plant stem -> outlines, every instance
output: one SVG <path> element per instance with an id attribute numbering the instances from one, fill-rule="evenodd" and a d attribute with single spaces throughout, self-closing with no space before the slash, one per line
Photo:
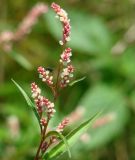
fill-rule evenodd
<path id="1" fill-rule="evenodd" d="M 43 131 L 41 127 L 41 139 L 37 152 L 34 160 L 39 160 L 40 157 L 39 156 L 43 142 L 45 141 L 45 136 L 48 125 L 50 119 L 47 119 L 47 123 Z M 52 92 L 54 96 L 54 100 L 55 102 L 57 98 L 59 93 L 58 87 L 59 85 L 59 79 L 61 68 L 61 63 L 59 63 L 58 67 L 57 78 L 56 79 L 56 83 L 54 87 L 51 87 Z M 48 148 L 52 143 L 51 140 L 47 147 L 44 153 L 45 155 L 45 153 Z M 64 51 L 65 46 L 64 44 L 63 49 Z M 42 158 L 42 155 L 41 156 Z"/>
<path id="2" fill-rule="evenodd" d="M 50 140 L 50 141 L 46 147 L 44 151 L 41 156 L 42 157 L 43 157 L 46 151 L 50 146 L 50 144 L 51 146 L 53 142 Z"/>
<path id="3" fill-rule="evenodd" d="M 39 156 L 42 145 L 45 139 L 45 136 L 49 122 L 49 119 L 47 119 L 47 123 L 44 129 L 42 130 L 41 135 L 41 139 L 37 152 L 34 160 L 39 160 Z"/>
<path id="4" fill-rule="evenodd" d="M 39 159 L 39 155 L 40 151 L 43 141 L 43 139 L 41 139 L 40 144 L 37 151 L 36 155 L 34 160 L 38 160 Z"/>
<path id="5" fill-rule="evenodd" d="M 58 66 L 57 78 L 55 86 L 55 89 L 56 93 L 54 97 L 54 100 L 55 102 L 58 96 L 58 91 L 59 79 L 61 67 L 61 66 L 60 62 Z"/>

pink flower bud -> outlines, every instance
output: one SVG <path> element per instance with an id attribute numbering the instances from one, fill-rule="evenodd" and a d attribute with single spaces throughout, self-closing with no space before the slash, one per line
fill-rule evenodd
<path id="1" fill-rule="evenodd" d="M 41 78 L 43 82 L 47 83 L 50 87 L 53 83 L 53 82 L 52 79 L 53 81 L 53 76 L 48 75 L 50 74 L 50 71 L 49 70 L 45 70 L 45 67 L 44 69 L 41 65 L 40 67 L 38 67 L 39 78 Z"/>
<path id="2" fill-rule="evenodd" d="M 40 122 L 42 126 L 44 126 L 48 123 L 47 122 L 45 118 L 41 118 Z"/>
<path id="3" fill-rule="evenodd" d="M 37 3 L 30 11 L 26 16 L 22 22 L 19 26 L 17 30 L 14 34 L 14 40 L 20 40 L 24 36 L 30 32 L 31 32 L 31 30 L 33 26 L 34 25 L 35 25 L 37 21 L 40 16 L 48 11 L 48 8 L 46 4 L 42 3 Z"/>
<path id="4" fill-rule="evenodd" d="M 63 132 L 64 128 L 68 125 L 69 121 L 68 117 L 67 119 L 66 117 L 58 126 L 56 130 L 58 132 Z"/>
<path id="5" fill-rule="evenodd" d="M 70 58 L 72 55 L 71 50 L 72 52 L 71 48 L 69 48 L 65 49 L 65 50 L 61 55 L 61 57 L 60 62 L 64 64 L 62 65 L 66 65 L 71 61 Z"/>
<path id="6" fill-rule="evenodd" d="M 73 76 L 74 68 L 72 65 L 69 65 L 65 68 L 64 68 L 61 74 L 61 76 L 60 87 L 63 88 L 67 86 L 70 81 L 70 80 Z"/>

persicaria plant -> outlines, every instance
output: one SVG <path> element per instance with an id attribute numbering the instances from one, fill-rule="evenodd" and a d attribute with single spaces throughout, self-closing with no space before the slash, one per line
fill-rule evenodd
<path id="1" fill-rule="evenodd" d="M 65 136 L 63 136 L 63 132 L 64 128 L 68 125 L 69 121 L 69 119 L 67 118 L 63 119 L 63 121 L 59 123 L 57 127 L 56 128 L 52 130 L 48 129 L 48 127 L 49 123 L 55 114 L 57 108 L 55 105 L 56 100 L 60 95 L 60 91 L 69 85 L 69 84 L 73 77 L 74 69 L 73 65 L 71 63 L 72 49 L 67 47 L 66 48 L 66 44 L 70 39 L 70 32 L 71 27 L 70 24 L 70 20 L 68 17 L 68 15 L 65 10 L 63 10 L 60 6 L 55 3 L 52 3 L 51 7 L 56 13 L 56 18 L 58 18 L 61 22 L 63 26 L 63 36 L 61 41 L 60 39 L 60 45 L 64 46 L 63 47 L 63 51 L 60 56 L 60 60 L 58 62 L 58 69 L 56 74 L 56 77 L 53 76 L 53 72 L 48 68 L 41 67 L 43 66 L 38 67 L 37 71 L 39 75 L 39 78 L 50 88 L 52 92 L 53 100 L 48 99 L 48 98 L 43 95 L 42 96 L 41 90 L 37 84 L 35 82 L 31 83 L 31 90 L 33 101 L 33 103 L 31 100 L 22 88 L 13 80 L 13 81 L 22 93 L 28 104 L 32 108 L 37 119 L 39 123 L 41 136 L 39 145 L 35 156 L 35 160 L 42 160 L 42 159 L 46 160 L 50 159 L 55 158 L 67 150 L 69 155 L 70 156 L 71 156 L 69 148 L 69 145 L 72 145 L 76 140 L 76 132 L 78 136 L 82 134 L 88 126 L 91 121 L 95 116 L 91 118 L 83 123 L 78 127 Z"/>

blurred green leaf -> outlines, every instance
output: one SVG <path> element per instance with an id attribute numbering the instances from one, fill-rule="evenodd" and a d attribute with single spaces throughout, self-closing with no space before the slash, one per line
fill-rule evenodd
<path id="1" fill-rule="evenodd" d="M 129 48 L 120 56 L 119 63 L 119 69 L 123 75 L 127 77 L 128 78 L 134 79 L 135 71 L 134 67 L 135 69 L 135 53 L 134 55 L 135 51 L 135 48 Z"/>
<path id="2" fill-rule="evenodd" d="M 82 77 L 82 78 L 75 80 L 68 85 L 71 86 L 72 86 L 79 82 L 84 80 L 86 77 Z"/>
<path id="3" fill-rule="evenodd" d="M 135 113 L 135 90 L 131 93 L 130 98 L 130 100 L 131 106 Z"/>
<path id="4" fill-rule="evenodd" d="M 76 145 L 83 149 L 83 148 L 90 149 L 96 148 L 100 146 L 104 145 L 109 142 L 115 137 L 122 132 L 128 120 L 129 116 L 129 111 L 126 105 L 125 97 L 123 96 L 122 92 L 118 89 L 101 84 L 89 89 L 84 96 L 79 104 L 84 110 L 84 114 L 82 118 L 80 121 L 84 118 L 83 117 L 88 117 L 89 114 L 93 114 L 102 109 L 103 111 L 102 115 L 93 126 L 91 130 L 87 133 L 88 139 L 87 141 L 80 140 L 79 143 L 82 145 Z"/>
<path id="5" fill-rule="evenodd" d="M 16 91 L 15 88 L 12 87 L 11 84 L 12 83 L 6 82 L 4 84 L 0 84 L 0 95 L 1 97 L 4 96 L 6 97 L 14 95 Z"/>
<path id="6" fill-rule="evenodd" d="M 17 52 L 13 50 L 9 53 L 8 54 L 9 56 L 13 58 L 16 62 L 24 68 L 28 70 L 31 70 L 32 68 L 32 64 L 24 57 L 19 53 L 17 53 Z"/>
<path id="7" fill-rule="evenodd" d="M 95 114 L 95 115 L 91 117 L 91 118 L 84 122 L 78 127 L 70 132 L 66 137 L 67 140 L 69 145 L 72 146 L 77 140 L 78 142 L 78 139 L 82 133 L 83 133 L 89 128 L 92 123 L 96 118 L 98 115 L 99 114 Z M 46 159 L 46 160 L 55 158 L 59 156 L 63 153 L 64 153 L 66 149 L 64 144 L 62 140 L 61 142 L 54 147 L 54 148 L 47 152 L 45 156 L 44 155 L 44 159 Z"/>

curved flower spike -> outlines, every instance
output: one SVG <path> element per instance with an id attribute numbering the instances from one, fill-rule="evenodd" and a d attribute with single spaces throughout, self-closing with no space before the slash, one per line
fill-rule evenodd
<path id="1" fill-rule="evenodd" d="M 63 39 L 58 42 L 62 45 L 63 45 L 67 42 L 70 41 L 70 35 L 71 31 L 70 18 L 69 20 L 67 12 L 60 7 L 60 6 L 55 3 L 51 3 L 53 4 L 51 6 L 54 11 L 55 11 L 57 15 L 56 14 L 56 18 L 60 18 L 58 19 L 62 22 L 63 26 Z"/>

